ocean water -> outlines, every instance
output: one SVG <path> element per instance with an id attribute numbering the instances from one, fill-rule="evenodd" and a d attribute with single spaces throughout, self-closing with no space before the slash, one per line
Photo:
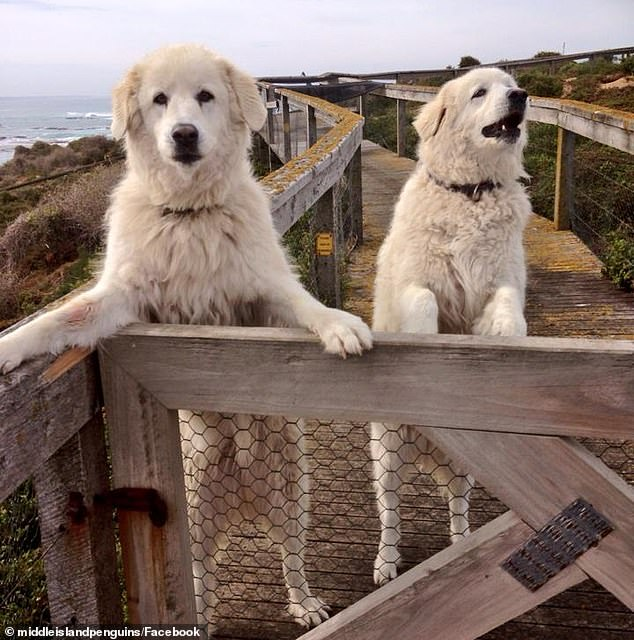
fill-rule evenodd
<path id="1" fill-rule="evenodd" d="M 12 159 L 15 146 L 20 145 L 30 147 L 35 141 L 43 141 L 49 143 L 65 144 L 80 137 L 98 135 L 110 136 L 110 127 L 112 118 L 110 97 L 60 96 L 58 97 L 0 97 L 0 164 Z"/>

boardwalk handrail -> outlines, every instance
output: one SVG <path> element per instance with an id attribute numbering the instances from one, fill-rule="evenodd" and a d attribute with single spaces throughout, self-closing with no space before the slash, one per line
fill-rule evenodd
<path id="1" fill-rule="evenodd" d="M 528 116 L 529 121 L 552 124 L 600 143 L 634 154 L 634 113 L 614 109 L 572 100 L 530 96 Z M 398 100 L 426 103 L 433 99 L 440 88 L 409 85 L 385 85 L 373 91 L 374 94 Z"/>
<path id="2" fill-rule="evenodd" d="M 343 172 L 359 149 L 363 135 L 363 118 L 347 109 L 336 106 L 326 101 L 290 90 L 270 87 L 283 106 L 289 103 L 298 105 L 310 113 L 318 112 L 320 118 L 329 124 L 331 128 L 316 140 L 314 144 L 297 157 L 289 159 L 282 167 L 262 179 L 261 184 L 271 193 L 272 212 L 276 229 L 281 233 L 285 232 L 343 176 Z M 269 88 L 269 85 L 261 83 L 262 87 Z M 273 112 L 269 108 L 269 119 Z"/>

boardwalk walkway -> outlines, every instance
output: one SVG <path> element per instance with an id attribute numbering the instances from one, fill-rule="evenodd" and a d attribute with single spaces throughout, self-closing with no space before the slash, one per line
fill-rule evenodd
<path id="1" fill-rule="evenodd" d="M 372 569 L 379 534 L 368 453 L 369 425 L 309 420 L 307 436 L 312 470 L 312 509 L 307 551 L 308 573 L 314 592 L 330 604 L 334 614 L 373 590 Z M 551 222 L 535 216 L 527 228 L 526 241 L 530 273 L 527 311 L 530 332 L 535 335 L 634 338 L 634 295 L 619 292 L 600 275 L 600 262 L 569 232 L 553 232 Z M 248 526 L 232 538 L 224 560 L 219 567 L 220 621 L 218 639 L 288 639 L 297 637 L 301 631 L 284 614 L 286 595 L 282 582 L 278 552 L 255 527 Z M 633 640 L 634 615 L 597 585 L 589 581 L 483 637 L 488 640 Z M 414 164 L 371 143 L 363 143 L 364 244 L 352 253 L 348 274 L 346 308 L 371 321 L 375 256 L 389 224 L 394 203 Z M 403 571 L 448 546 L 447 509 L 428 477 L 416 476 L 403 487 Z M 588 446 L 634 482 L 634 444 L 588 442 Z M 507 509 L 479 487 L 474 493 L 471 510 L 472 523 L 478 528 Z M 456 615 L 460 615 L 460 603 L 456 603 Z"/>

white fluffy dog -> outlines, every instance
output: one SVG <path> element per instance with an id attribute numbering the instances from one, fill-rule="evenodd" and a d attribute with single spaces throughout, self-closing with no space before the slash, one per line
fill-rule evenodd
<path id="1" fill-rule="evenodd" d="M 253 79 L 216 54 L 200 46 L 182 45 L 158 50 L 133 67 L 114 91 L 112 132 L 117 137 L 126 137 L 127 173 L 114 193 L 108 215 L 107 249 L 101 277 L 95 287 L 0 339 L 0 371 L 6 374 L 28 358 L 44 352 L 58 353 L 69 346 L 92 346 L 124 325 L 138 321 L 224 325 L 302 326 L 319 335 L 327 351 L 345 357 L 371 347 L 371 334 L 364 322 L 345 312 L 325 307 L 305 292 L 287 261 L 274 228 L 266 195 L 253 176 L 249 160 L 250 130 L 260 130 L 267 114 Z M 304 625 L 316 624 L 328 616 L 322 602 L 311 594 L 304 573 L 303 551 L 308 503 L 308 480 L 301 423 L 269 418 L 236 417 L 232 420 L 183 412 L 183 434 L 186 445 L 188 493 L 196 558 L 194 566 L 198 607 L 202 621 L 211 617 L 214 554 L 218 544 L 216 514 L 227 514 L 227 499 L 236 514 L 236 495 L 248 499 L 248 515 L 261 517 L 273 540 L 280 543 L 292 617 Z"/>
<path id="2" fill-rule="evenodd" d="M 414 123 L 419 136 L 419 163 L 400 194 L 388 236 L 379 250 L 373 328 L 380 331 L 424 333 L 468 333 L 480 335 L 513 336 L 526 335 L 526 324 L 523 313 L 526 277 L 522 238 L 531 207 L 519 178 L 526 176 L 521 162 L 526 139 L 525 115 L 527 95 L 508 74 L 495 68 L 476 69 L 444 85 L 435 99 L 423 107 Z M 381 538 L 373 575 L 378 585 L 395 577 L 399 559 L 400 524 L 398 491 L 410 463 L 433 476 L 449 502 L 451 541 L 469 532 L 468 509 L 472 478 L 462 473 L 414 427 L 373 423 L 371 445 L 375 483 L 381 526 Z"/>

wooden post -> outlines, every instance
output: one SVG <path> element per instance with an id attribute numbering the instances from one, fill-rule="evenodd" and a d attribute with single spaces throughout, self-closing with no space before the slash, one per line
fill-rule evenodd
<path id="1" fill-rule="evenodd" d="M 123 621 L 117 567 L 113 519 L 111 509 L 93 504 L 93 495 L 109 490 L 107 462 L 103 423 L 100 412 L 48 460 L 34 476 L 34 483 L 37 495 L 44 565 L 47 578 L 47 591 L 52 623 L 56 625 L 89 624 L 119 624 Z"/>
<path id="2" fill-rule="evenodd" d="M 351 219 L 351 232 L 356 239 L 357 246 L 363 242 L 363 222 L 362 199 L 362 166 L 361 147 L 359 147 L 352 158 L 346 171 L 349 193 L 349 201 L 348 214 Z"/>
<path id="3" fill-rule="evenodd" d="M 406 157 L 407 128 L 408 124 L 407 120 L 406 109 L 407 101 L 403 100 L 397 99 L 397 155 L 400 157 Z"/>
<path id="4" fill-rule="evenodd" d="M 288 99 L 286 96 L 282 96 L 282 105 L 283 127 L 283 143 L 284 147 L 283 151 L 284 155 L 283 159 L 286 164 L 292 157 L 291 148 L 291 135 L 290 112 Z"/>
<path id="5" fill-rule="evenodd" d="M 313 106 L 307 105 L 307 148 L 311 147 L 316 142 L 317 138 L 317 128 L 315 110 Z"/>
<path id="6" fill-rule="evenodd" d="M 364 94 L 359 97 L 359 113 L 363 118 L 367 117 L 368 111 L 368 94 Z"/>
<path id="7" fill-rule="evenodd" d="M 555 187 L 554 222 L 555 230 L 569 230 L 574 213 L 574 155 L 575 133 L 559 127 L 558 130 Z"/>
<path id="8" fill-rule="evenodd" d="M 267 87 L 267 131 L 268 139 L 267 141 L 270 147 L 274 144 L 275 140 L 275 119 L 274 108 L 269 107 L 269 105 L 274 103 L 276 99 L 275 95 L 275 91 L 274 87 Z"/>
<path id="9" fill-rule="evenodd" d="M 149 488 L 157 490 L 167 505 L 167 522 L 162 526 L 153 525 L 147 512 L 118 510 L 123 562 L 128 599 L 128 616 L 132 624 L 194 624 L 196 620 L 193 585 L 192 562 L 177 411 L 166 408 L 111 358 L 105 345 L 100 350 L 100 360 L 112 455 L 112 480 L 114 488 Z"/>
<path id="10" fill-rule="evenodd" d="M 336 202 L 335 189 L 331 188 L 315 203 L 312 224 L 315 253 L 313 266 L 318 298 L 328 306 L 341 307 L 341 301 L 337 255 L 337 227 L 335 219 L 337 206 Z"/>

